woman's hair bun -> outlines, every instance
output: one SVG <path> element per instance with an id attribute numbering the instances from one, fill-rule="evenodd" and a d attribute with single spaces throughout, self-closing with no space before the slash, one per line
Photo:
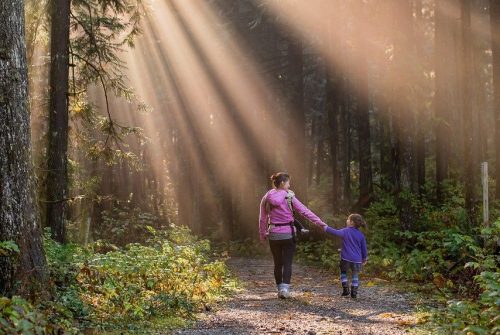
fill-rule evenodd
<path id="1" fill-rule="evenodd" d="M 273 184 L 276 188 L 280 186 L 281 183 L 289 180 L 290 178 L 290 176 L 285 172 L 280 172 L 273 174 L 270 179 L 271 179 Z"/>

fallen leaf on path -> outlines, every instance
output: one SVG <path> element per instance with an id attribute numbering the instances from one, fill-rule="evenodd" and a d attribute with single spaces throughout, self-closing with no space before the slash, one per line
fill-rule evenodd
<path id="1" fill-rule="evenodd" d="M 396 323 L 401 326 L 412 326 L 416 324 L 413 321 L 409 320 L 398 320 Z"/>

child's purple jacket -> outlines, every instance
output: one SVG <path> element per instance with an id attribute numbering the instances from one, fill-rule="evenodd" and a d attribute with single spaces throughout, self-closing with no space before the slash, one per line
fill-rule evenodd
<path id="1" fill-rule="evenodd" d="M 287 192 L 284 190 L 272 189 L 265 194 L 261 201 L 260 207 L 259 228 L 259 232 L 261 240 L 265 239 L 267 235 L 267 219 L 269 215 L 270 223 L 288 223 L 294 221 L 293 213 L 290 209 L 286 200 Z M 317 225 L 324 227 L 328 226 L 324 222 L 304 205 L 294 196 L 292 199 L 292 204 L 295 211 Z M 291 233 L 291 229 L 290 226 L 279 226 L 277 227 L 272 227 L 270 231 L 276 233 Z M 270 205 L 272 209 L 269 214 L 266 209 L 266 200 Z"/>
<path id="2" fill-rule="evenodd" d="M 367 259 L 367 252 L 366 241 L 363 233 L 356 228 L 352 227 L 344 228 L 337 230 L 328 226 L 325 228 L 325 232 L 342 238 L 341 259 L 355 263 L 361 263 Z"/>

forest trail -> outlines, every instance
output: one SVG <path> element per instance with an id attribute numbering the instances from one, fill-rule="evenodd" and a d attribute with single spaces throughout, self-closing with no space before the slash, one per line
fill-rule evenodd
<path id="1" fill-rule="evenodd" d="M 409 296 L 394 291 L 388 283 L 381 280 L 366 278 L 361 274 L 361 285 L 358 300 L 340 297 L 339 280 L 332 271 L 328 271 L 315 267 L 294 264 L 292 280 L 293 299 L 283 300 L 277 298 L 273 277 L 273 265 L 270 259 L 231 258 L 227 263 L 233 272 L 243 284 L 243 289 L 226 302 L 201 315 L 199 321 L 190 329 L 177 330 L 174 334 L 178 335 L 267 334 L 307 334 L 311 335 L 330 334 L 385 334 L 407 334 L 409 329 L 415 322 Z"/>

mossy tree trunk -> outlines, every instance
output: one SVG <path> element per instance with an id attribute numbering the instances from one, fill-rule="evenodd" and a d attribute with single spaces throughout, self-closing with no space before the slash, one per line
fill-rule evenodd
<path id="1" fill-rule="evenodd" d="M 20 252 L 5 256 L 0 256 L 0 294 L 8 296 L 15 294 L 30 295 L 40 288 L 45 279 L 45 261 L 40 233 L 38 210 L 36 206 L 31 156 L 30 119 L 28 104 L 28 86 L 26 52 L 24 26 L 24 0 L 1 0 L 0 5 L 0 61 L 0 241 L 14 241 L 18 246 Z"/>

